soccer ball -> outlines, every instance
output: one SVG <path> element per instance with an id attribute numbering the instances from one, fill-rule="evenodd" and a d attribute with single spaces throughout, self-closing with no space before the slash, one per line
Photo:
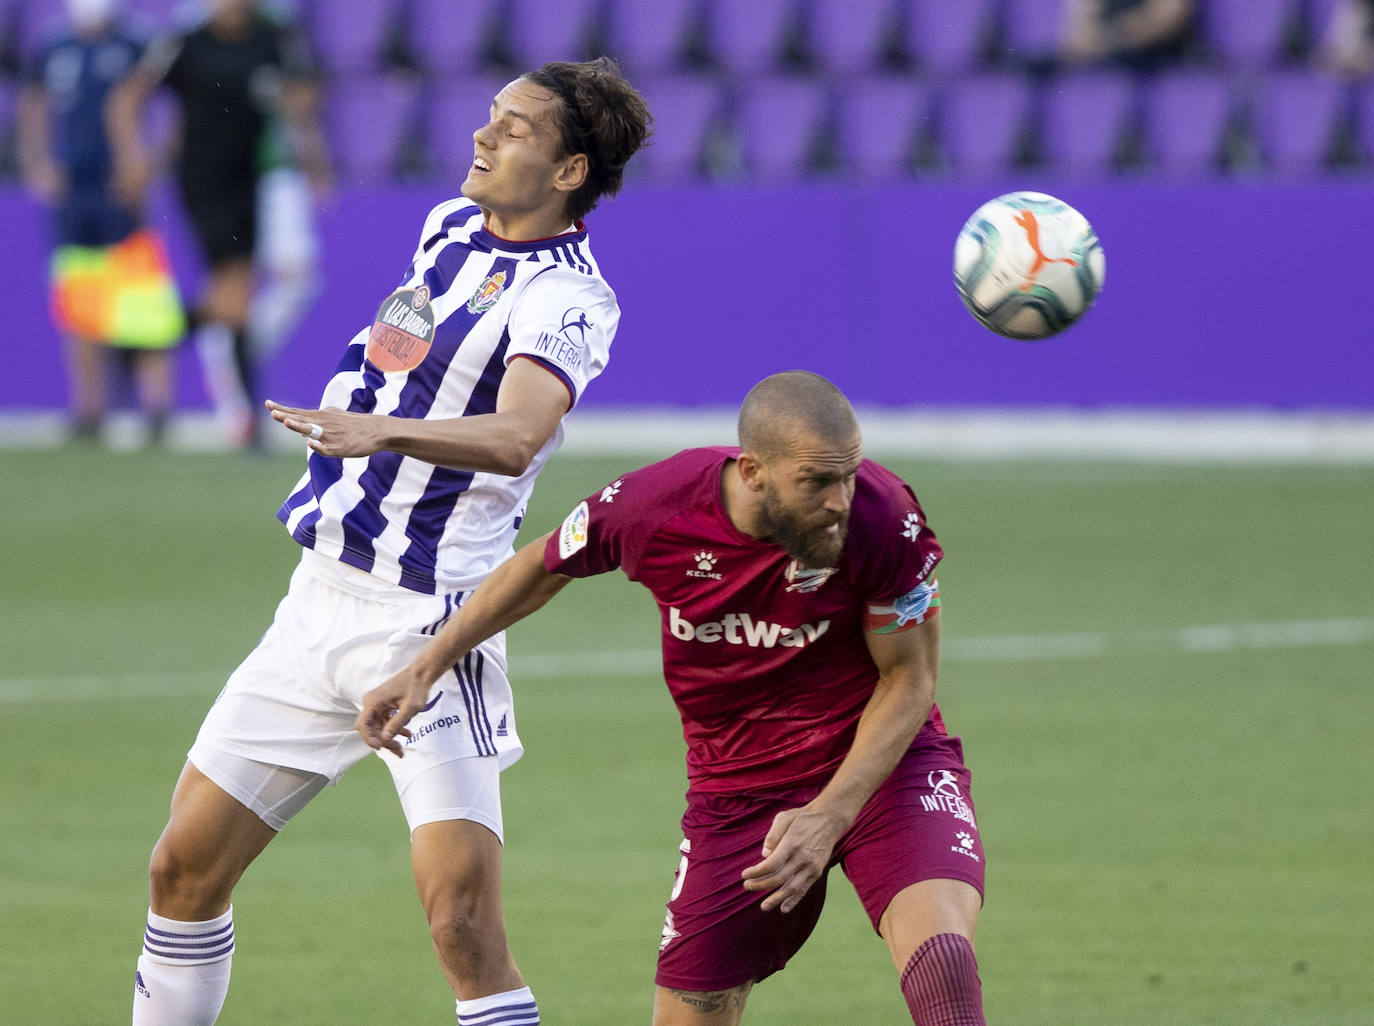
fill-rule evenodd
<path id="1" fill-rule="evenodd" d="M 1021 340 L 1039 340 L 1056 334 L 1071 326 L 1095 302 L 1104 281 L 1105 259 L 1101 244 L 1087 220 L 1071 205 L 1043 193 L 1024 191 L 999 196 L 978 207 L 959 232 L 954 251 L 954 280 L 963 303 L 979 322 L 998 334 Z"/>

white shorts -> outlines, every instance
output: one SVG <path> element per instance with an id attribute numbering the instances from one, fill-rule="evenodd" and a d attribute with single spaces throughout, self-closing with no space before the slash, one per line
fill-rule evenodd
<path id="1" fill-rule="evenodd" d="M 317 260 L 318 248 L 313 216 L 314 199 L 307 177 L 300 169 L 289 167 L 275 167 L 263 173 L 257 183 L 256 205 L 257 237 L 255 248 L 255 259 L 262 268 L 274 273 L 297 273 L 311 269 Z"/>
<path id="2" fill-rule="evenodd" d="M 356 569 L 306 550 L 267 633 L 231 677 L 205 719 L 190 755 L 197 768 L 269 822 L 288 819 L 325 784 L 335 784 L 348 768 L 372 752 L 353 727 L 364 694 L 400 670 L 430 640 L 461 602 L 462 594 L 427 596 L 386 584 Z M 475 818 L 500 835 L 498 773 L 524 754 L 516 729 L 501 634 L 475 649 L 435 683 L 429 704 L 411 720 L 403 758 L 377 752 L 391 772 L 412 830 L 423 822 Z M 321 777 L 303 790 L 287 785 L 281 777 L 300 778 L 301 773 L 280 775 L 275 782 L 243 780 L 254 776 L 239 760 Z M 458 772 L 495 798 L 467 794 L 443 781 Z M 221 766 L 206 750 L 238 757 Z M 448 767 L 445 773 L 429 774 L 435 767 Z"/>

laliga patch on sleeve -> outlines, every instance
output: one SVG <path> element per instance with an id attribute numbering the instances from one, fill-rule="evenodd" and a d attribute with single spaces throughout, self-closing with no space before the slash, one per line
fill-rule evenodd
<path id="1" fill-rule="evenodd" d="M 905 595 L 899 597 L 890 605 L 869 604 L 865 609 L 865 628 L 871 632 L 880 634 L 895 633 L 923 623 L 940 608 L 940 600 L 938 580 L 932 577 Z"/>
<path id="2" fill-rule="evenodd" d="M 584 500 L 566 517 L 561 526 L 559 536 L 559 549 L 560 559 L 566 560 L 585 547 L 588 539 L 589 513 L 588 505 Z"/>
<path id="3" fill-rule="evenodd" d="M 587 349 L 587 335 L 595 326 L 585 309 L 574 307 L 564 311 L 559 328 L 541 331 L 531 350 L 532 354 L 547 360 L 571 373 L 581 374 Z"/>
<path id="4" fill-rule="evenodd" d="M 415 289 L 401 289 L 386 298 L 379 308 L 369 333 L 365 353 L 366 359 L 383 372 L 408 371 L 418 366 L 424 359 L 432 345 L 435 328 L 435 316 L 431 307 L 429 287 L 423 285 Z"/>

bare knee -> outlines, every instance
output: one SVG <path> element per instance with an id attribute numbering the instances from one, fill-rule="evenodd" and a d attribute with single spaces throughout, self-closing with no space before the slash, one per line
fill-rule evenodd
<path id="1" fill-rule="evenodd" d="M 149 866 L 149 888 L 152 908 L 157 914 L 185 922 L 207 921 L 221 915 L 229 906 L 233 886 L 238 875 L 227 876 L 222 870 L 198 857 L 195 849 L 182 848 L 168 832 L 164 833 L 153 849 Z"/>
<path id="2" fill-rule="evenodd" d="M 506 971 L 510 959 L 504 927 L 499 908 L 481 895 L 456 891 L 433 903 L 428 912 L 430 932 L 435 948 L 446 967 L 461 979 L 483 978 L 493 971 Z"/>
<path id="3" fill-rule="evenodd" d="M 154 913 L 185 922 L 208 921 L 227 911 L 233 888 L 245 870 L 275 835 L 275 831 L 188 763 L 185 767 L 173 797 L 171 816 L 153 850 L 149 867 L 150 897 Z"/>

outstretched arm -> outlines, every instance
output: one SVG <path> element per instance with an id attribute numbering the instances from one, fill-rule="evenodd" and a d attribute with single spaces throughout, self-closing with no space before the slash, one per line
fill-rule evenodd
<path id="1" fill-rule="evenodd" d="M 763 845 L 763 860 L 743 871 L 745 889 L 770 892 L 761 905 L 766 910 L 791 911 L 827 867 L 835 844 L 906 752 L 928 717 L 934 700 L 939 650 L 939 615 L 904 630 L 887 634 L 867 633 L 868 649 L 880 673 L 875 689 L 860 718 L 852 748 L 820 794 L 807 805 L 780 813 L 775 819 Z"/>
<path id="2" fill-rule="evenodd" d="M 309 448 L 327 457 L 358 457 L 389 450 L 437 465 L 519 477 L 556 429 L 570 402 L 569 390 L 557 376 L 529 359 L 514 359 L 507 369 L 498 392 L 495 412 L 442 420 L 432 420 L 349 412 L 335 408 L 315 410 L 287 407 L 269 400 L 266 404 L 274 420 L 304 437 Z"/>
<path id="3" fill-rule="evenodd" d="M 366 693 L 355 726 L 368 745 L 375 749 L 387 748 L 399 757 L 404 754 L 397 736 L 410 736 L 405 724 L 428 702 L 430 688 L 444 673 L 481 642 L 540 609 L 572 579 L 546 571 L 543 554 L 548 534 L 523 547 L 488 576 L 433 639 L 408 666 L 378 687 Z"/>

